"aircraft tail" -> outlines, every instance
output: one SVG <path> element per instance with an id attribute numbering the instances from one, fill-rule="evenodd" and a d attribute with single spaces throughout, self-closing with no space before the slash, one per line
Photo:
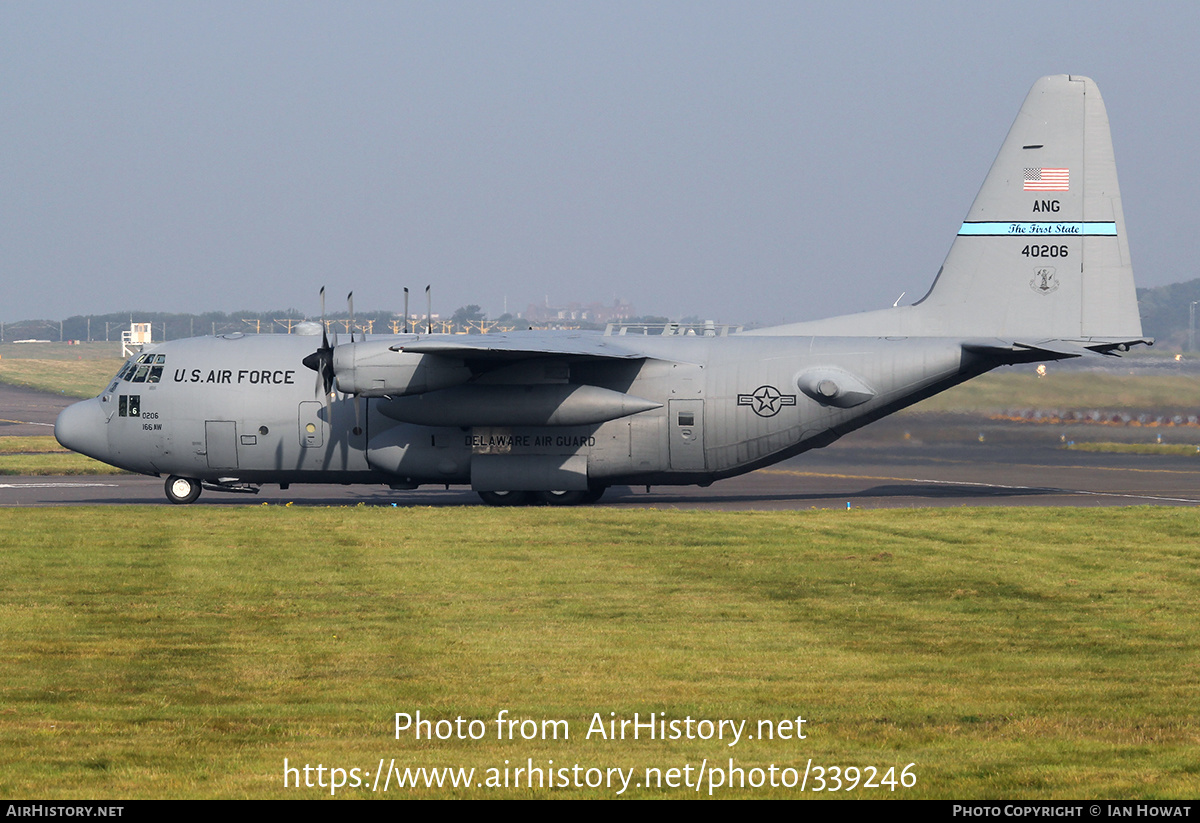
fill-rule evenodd
<path id="1" fill-rule="evenodd" d="M 1107 114 L 1097 87 L 1090 78 L 1062 75 L 1041 78 L 1029 93 L 928 294 L 913 305 L 789 326 L 786 333 L 856 335 L 948 336 L 970 338 L 1000 338 L 1015 344 L 1067 339 L 1098 350 L 1102 341 L 1140 342 L 1142 332 Z"/>

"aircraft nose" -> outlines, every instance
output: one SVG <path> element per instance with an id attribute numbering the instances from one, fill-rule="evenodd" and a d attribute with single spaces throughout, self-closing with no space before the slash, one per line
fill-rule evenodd
<path id="1" fill-rule="evenodd" d="M 101 460 L 105 459 L 108 450 L 107 421 L 102 402 L 98 397 L 67 406 L 57 417 L 54 432 L 56 438 L 61 445 L 73 451 Z"/>

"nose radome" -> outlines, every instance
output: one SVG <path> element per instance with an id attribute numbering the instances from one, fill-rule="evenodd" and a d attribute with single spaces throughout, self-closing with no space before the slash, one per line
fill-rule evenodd
<path id="1" fill-rule="evenodd" d="M 108 452 L 107 420 L 99 397 L 70 405 L 60 413 L 56 420 L 54 431 L 56 438 L 61 445 L 71 450 L 99 460 L 105 460 Z"/>

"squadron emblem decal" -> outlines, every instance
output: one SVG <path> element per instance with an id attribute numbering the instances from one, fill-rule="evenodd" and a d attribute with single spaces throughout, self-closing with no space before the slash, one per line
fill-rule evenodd
<path id="1" fill-rule="evenodd" d="M 762 385 L 751 394 L 738 394 L 737 399 L 737 406 L 751 406 L 755 414 L 762 417 L 772 417 L 779 413 L 780 409 L 784 406 L 795 406 L 797 401 L 796 394 L 785 395 L 771 385 Z"/>
<path id="2" fill-rule="evenodd" d="M 1053 267 L 1044 267 L 1036 270 L 1034 277 L 1030 280 L 1030 286 L 1036 293 L 1047 294 L 1054 292 L 1059 286 L 1059 282 L 1055 275 L 1056 271 Z"/>

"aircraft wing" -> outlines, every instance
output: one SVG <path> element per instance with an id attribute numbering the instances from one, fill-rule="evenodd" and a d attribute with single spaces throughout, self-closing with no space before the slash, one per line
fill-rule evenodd
<path id="1" fill-rule="evenodd" d="M 336 345 L 331 353 L 332 367 L 340 391 L 370 397 L 400 396 L 447 388 L 478 378 L 483 373 L 530 361 L 586 361 L 614 363 L 633 363 L 650 359 L 647 354 L 597 334 L 526 334 L 516 335 L 460 335 L 423 338 L 419 336 L 370 340 Z"/>
<path id="2" fill-rule="evenodd" d="M 510 336 L 501 334 L 472 335 L 469 339 L 416 339 L 411 343 L 398 343 L 390 347 L 391 351 L 435 355 L 472 360 L 515 360 L 553 356 L 567 356 L 629 360 L 646 359 L 647 354 L 626 348 L 601 335 L 554 335 L 550 334 Z"/>

